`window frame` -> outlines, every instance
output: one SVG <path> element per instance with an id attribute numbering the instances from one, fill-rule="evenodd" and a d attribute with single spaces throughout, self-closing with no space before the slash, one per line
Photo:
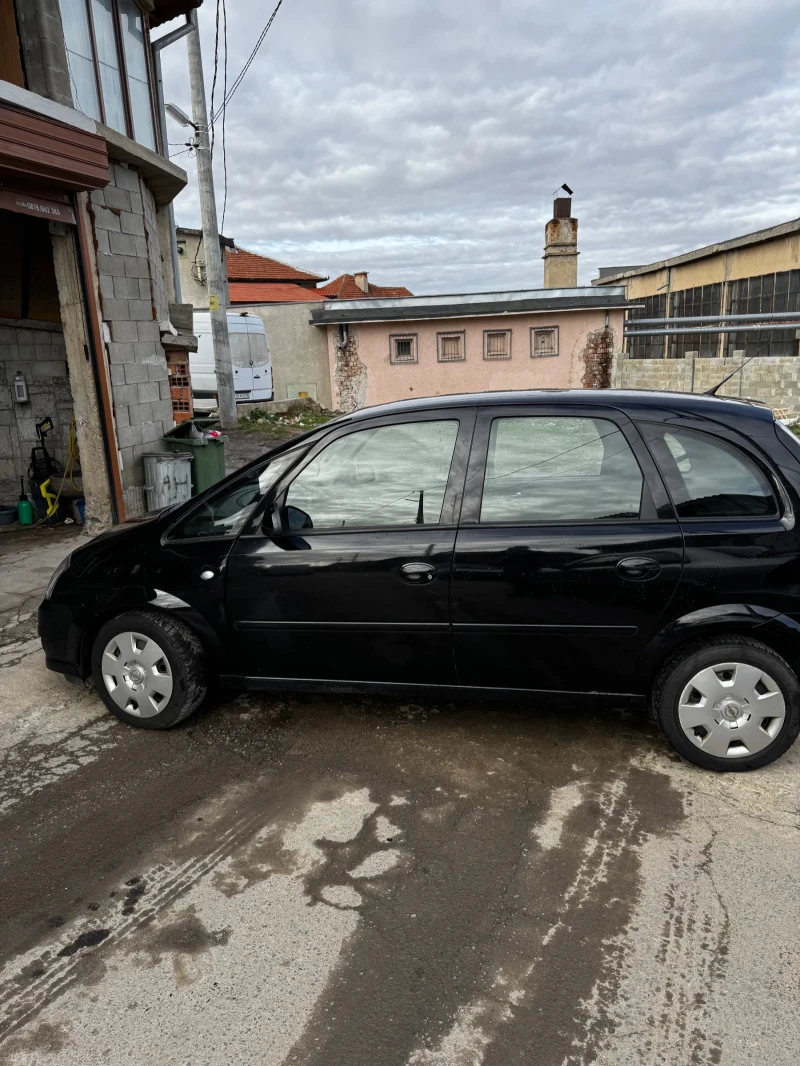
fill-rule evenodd
<path id="1" fill-rule="evenodd" d="M 483 329 L 483 360 L 492 362 L 499 361 L 507 361 L 512 359 L 512 329 L 508 328 L 504 329 Z M 506 354 L 500 355 L 492 355 L 488 354 L 488 345 L 489 335 L 505 334 L 507 337 L 507 347 Z"/>
<path id="2" fill-rule="evenodd" d="M 389 335 L 389 364 L 395 366 L 405 366 L 418 364 L 418 333 L 396 333 Z M 396 359 L 396 341 L 411 340 L 411 352 L 412 358 L 408 359 Z"/>
<path id="3" fill-rule="evenodd" d="M 678 522 L 683 525 L 731 523 L 736 524 L 769 524 L 773 526 L 777 522 L 785 524 L 788 515 L 791 511 L 788 494 L 774 471 L 753 451 L 726 433 L 717 432 L 715 427 L 706 423 L 678 424 L 674 422 L 638 419 L 637 423 L 646 446 L 651 453 L 660 473 L 674 510 Z M 725 515 L 683 516 L 679 514 L 667 473 L 662 470 L 653 448 L 653 436 L 658 437 L 670 432 L 675 433 L 687 432 L 696 435 L 709 437 L 724 450 L 744 456 L 745 466 L 749 461 L 766 480 L 777 505 L 776 513 L 761 515 Z"/>
<path id="4" fill-rule="evenodd" d="M 485 529 L 512 528 L 546 529 L 567 527 L 648 525 L 666 522 L 675 524 L 676 516 L 660 472 L 633 421 L 624 413 L 614 408 L 591 405 L 520 404 L 511 406 L 501 405 L 481 408 L 478 415 L 467 475 L 466 486 L 459 526 Z M 550 419 L 559 417 L 601 419 L 612 422 L 625 438 L 641 471 L 643 480 L 640 514 L 635 518 L 574 519 L 562 520 L 546 519 L 540 520 L 481 522 L 480 517 L 492 424 L 496 420 L 512 417 L 539 417 Z"/>
<path id="5" fill-rule="evenodd" d="M 444 331 L 437 331 L 437 362 L 447 364 L 466 362 L 466 330 L 446 330 Z M 442 339 L 448 337 L 454 337 L 457 336 L 461 338 L 461 355 L 457 358 L 443 358 L 442 353 Z"/>
<path id="6" fill-rule="evenodd" d="M 559 325 L 538 325 L 530 327 L 530 358 L 534 359 L 545 358 L 557 358 L 560 354 Z M 543 354 L 537 354 L 535 351 L 535 335 L 545 331 L 554 333 L 555 339 L 555 351 Z"/>
<path id="7" fill-rule="evenodd" d="M 303 540 L 313 536 L 354 536 L 412 530 L 440 530 L 457 528 L 463 492 L 464 481 L 478 408 L 470 407 L 439 407 L 433 410 L 358 420 L 325 434 L 306 452 L 301 461 L 285 473 L 267 495 L 267 506 L 251 515 L 251 520 L 240 535 L 266 535 L 285 541 L 290 538 Z M 346 436 L 368 429 L 375 429 L 425 421 L 455 421 L 459 423 L 439 521 L 420 525 L 404 523 L 351 527 L 331 527 L 323 529 L 291 530 L 284 522 L 286 497 L 291 484 L 325 447 Z"/>
<path id="8" fill-rule="evenodd" d="M 138 9 L 142 19 L 143 30 L 145 62 L 147 74 L 154 145 L 152 149 L 142 142 L 137 141 L 132 107 L 130 97 L 129 80 L 122 25 L 122 20 L 118 0 L 111 0 L 111 7 L 117 60 L 119 67 L 123 106 L 125 117 L 126 131 L 117 131 L 147 149 L 157 152 L 163 151 L 160 134 L 160 128 L 155 101 L 155 81 L 150 44 L 150 30 L 148 13 L 137 0 L 131 0 Z M 76 4 L 82 2 L 87 14 L 89 35 L 100 114 L 99 121 L 104 125 L 109 125 L 106 119 L 106 107 L 103 95 L 94 20 L 92 0 L 76 0 Z"/>

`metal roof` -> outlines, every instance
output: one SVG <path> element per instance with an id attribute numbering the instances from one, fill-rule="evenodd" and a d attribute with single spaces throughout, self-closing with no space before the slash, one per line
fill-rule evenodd
<path id="1" fill-rule="evenodd" d="M 751 245 L 760 243 L 800 232 L 800 219 L 796 219 L 784 223 L 706 246 L 669 258 L 636 267 L 620 268 L 617 274 L 603 273 L 602 268 L 599 276 L 591 283 L 596 287 L 604 287 L 608 285 L 619 285 L 622 280 L 661 270 Z"/>
<path id="2" fill-rule="evenodd" d="M 626 300 L 624 285 L 616 288 L 605 287 L 601 292 L 591 287 L 556 289 L 541 289 L 406 297 L 341 300 L 326 303 L 322 308 L 312 313 L 311 323 L 320 326 L 339 323 L 398 321 L 507 315 L 542 312 L 563 311 L 626 309 L 631 304 Z"/>

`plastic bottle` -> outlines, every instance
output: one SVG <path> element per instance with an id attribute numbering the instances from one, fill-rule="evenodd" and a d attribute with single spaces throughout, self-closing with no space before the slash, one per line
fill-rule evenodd
<path id="1" fill-rule="evenodd" d="M 18 521 L 21 526 L 33 524 L 33 508 L 25 492 L 24 485 L 24 480 L 20 477 L 21 489 L 20 497 L 17 506 Z"/>

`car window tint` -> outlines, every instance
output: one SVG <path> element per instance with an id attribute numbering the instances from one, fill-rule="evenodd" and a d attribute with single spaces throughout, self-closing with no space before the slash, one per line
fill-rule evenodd
<path id="1" fill-rule="evenodd" d="M 623 434 L 613 423 L 604 419 L 536 416 L 495 419 L 491 429 L 480 518 L 482 522 L 552 522 L 639 517 L 643 480 L 638 464 Z"/>
<path id="2" fill-rule="evenodd" d="M 346 528 L 389 525 L 435 524 L 439 522 L 458 430 L 458 421 L 449 420 L 412 422 L 358 431 L 333 441 L 297 475 L 287 492 L 285 522 L 292 529 Z"/>
<path id="3" fill-rule="evenodd" d="M 170 539 L 235 536 L 239 533 L 259 502 L 280 477 L 298 458 L 298 450 L 290 450 L 254 468 L 242 477 L 224 487 L 221 491 L 205 501 L 175 526 L 170 533 Z"/>
<path id="4" fill-rule="evenodd" d="M 737 448 L 707 433 L 663 427 L 652 441 L 657 459 L 669 486 L 679 517 L 717 517 L 764 516 L 778 514 L 777 503 L 767 478 L 752 461 Z"/>

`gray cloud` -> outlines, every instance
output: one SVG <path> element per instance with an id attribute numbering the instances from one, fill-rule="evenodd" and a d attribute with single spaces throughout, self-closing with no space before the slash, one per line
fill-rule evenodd
<path id="1" fill-rule="evenodd" d="M 375 282 L 405 284 L 416 293 L 541 286 L 543 233 L 553 190 L 565 180 L 575 189 L 574 208 L 580 222 L 580 280 L 587 283 L 600 265 L 645 262 L 800 216 L 800 27 L 795 0 L 665 0 L 660 3 L 517 0 L 287 0 L 229 110 L 227 125 L 229 194 L 225 230 L 245 246 L 329 275 L 366 268 Z M 273 5 L 229 0 L 230 79 L 238 73 Z M 164 52 L 167 98 L 189 109 L 184 43 Z M 175 204 L 179 223 L 199 225 L 193 161 L 184 154 L 174 161 L 185 166 L 193 182 Z M 207 85 L 212 81 L 214 5 L 207 0 L 200 11 Z M 222 192 L 221 152 L 217 152 L 218 202 Z M 170 140 L 181 140 L 185 132 L 170 122 Z"/>

